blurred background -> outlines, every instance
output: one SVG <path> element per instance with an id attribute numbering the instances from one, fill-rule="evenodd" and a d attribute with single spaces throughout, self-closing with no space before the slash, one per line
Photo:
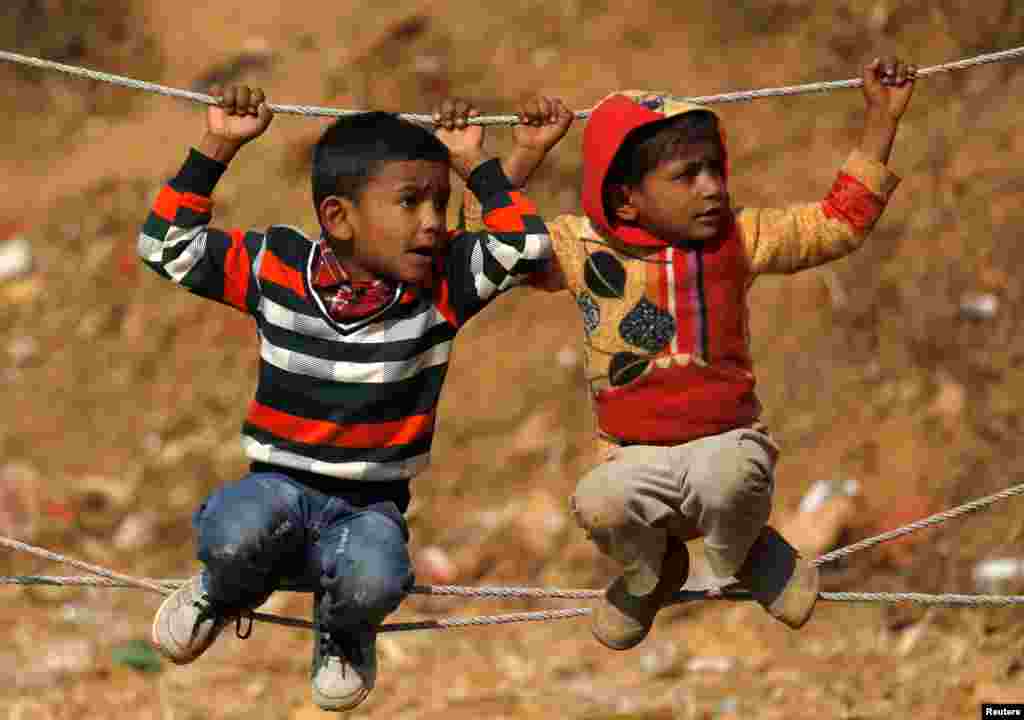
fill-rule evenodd
<path id="1" fill-rule="evenodd" d="M 189 103 L 8 64 L 0 66 L 7 121 L 0 163 L 0 533 L 138 576 L 183 577 L 195 571 L 189 515 L 207 491 L 245 472 L 237 434 L 255 383 L 256 347 L 252 324 L 239 314 L 192 297 L 145 271 L 135 257 L 135 236 L 156 193 L 203 131 L 203 108 Z M 812 555 L 1020 482 L 1021 336 L 1023 190 L 1022 65 L 1012 62 L 921 78 L 890 161 L 904 181 L 867 245 L 853 257 L 795 277 L 761 279 L 750 295 L 755 359 L 767 421 L 783 448 L 773 522 Z M 470 98 L 484 113 L 509 113 L 531 91 L 560 96 L 574 109 L 587 108 L 613 90 L 639 88 L 691 95 L 854 77 L 874 55 L 896 54 L 923 67 L 1024 44 L 1024 6 L 1011 0 L 748 0 L 729 3 L 577 0 L 287 3 L 276 0 L 233 0 L 187 8 L 169 0 L 8 0 L 0 14 L 0 48 L 196 90 L 231 81 L 263 86 L 272 102 L 425 112 L 446 93 Z M 593 642 L 585 620 L 382 636 L 378 688 L 352 718 L 614 719 L 975 717 L 982 701 L 1024 701 L 1020 611 L 821 604 L 812 623 L 795 634 L 748 604 L 694 603 L 665 611 L 647 643 L 616 655 Z M 581 322 L 570 296 L 513 291 L 468 325 L 454 354 L 430 471 L 416 480 L 410 518 L 419 582 L 602 587 L 615 573 L 570 521 L 566 498 L 590 463 L 593 423 L 580 365 Z M 323 716 L 309 701 L 310 634 L 261 624 L 245 642 L 228 633 L 203 660 L 182 669 L 161 664 L 143 645 L 158 598 L 139 590 L 0 587 L 0 719 L 305 720 Z M 864 102 L 858 89 L 716 107 L 729 134 L 735 205 L 774 205 L 822 198 L 859 134 Z M 939 592 L 1019 592 L 1024 514 L 1012 499 L 983 513 L 862 553 L 826 571 L 825 589 Z M 279 221 L 317 231 L 309 195 L 309 152 L 324 122 L 281 115 L 266 136 L 243 151 L 217 189 L 217 223 L 258 228 Z M 581 121 L 532 180 L 529 193 L 547 216 L 579 211 Z M 413 596 L 396 617 L 402 620 L 579 605 L 571 602 L 468 602 Z M 31 556 L 3 551 L 0 576 L 76 572 Z M 309 597 L 278 593 L 263 610 L 308 618 Z M 509 147 L 507 128 L 487 132 L 492 151 Z"/>

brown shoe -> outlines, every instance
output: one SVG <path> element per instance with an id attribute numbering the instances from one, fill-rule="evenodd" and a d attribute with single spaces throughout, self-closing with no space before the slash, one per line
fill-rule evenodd
<path id="1" fill-rule="evenodd" d="M 756 601 L 763 606 L 770 615 L 795 630 L 802 627 L 810 617 L 818 597 L 820 578 L 818 568 L 800 555 L 778 532 L 766 525 L 752 547 L 743 566 L 735 575 L 741 586 L 749 590 Z"/>
<path id="2" fill-rule="evenodd" d="M 649 595 L 636 596 L 627 592 L 625 580 L 621 576 L 608 587 L 602 600 L 593 608 L 591 630 L 595 638 L 606 647 L 616 650 L 627 650 L 634 647 L 644 640 L 651 628 L 656 615 L 663 605 L 685 582 L 689 574 L 690 560 L 686 544 L 670 538 L 657 585 Z"/>

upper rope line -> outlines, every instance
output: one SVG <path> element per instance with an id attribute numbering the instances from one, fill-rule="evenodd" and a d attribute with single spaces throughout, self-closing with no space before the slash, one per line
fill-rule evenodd
<path id="1" fill-rule="evenodd" d="M 62 72 L 70 75 L 167 96 L 180 98 L 207 105 L 219 105 L 219 99 L 211 95 L 167 86 L 12 52 L 0 50 L 0 60 Z M 749 101 L 754 99 L 829 92 L 833 90 L 859 87 L 864 84 L 861 78 L 848 79 L 691 97 L 672 98 L 703 105 Z M 918 77 L 964 69 L 980 65 L 1013 60 L 1024 56 L 1023 46 L 918 69 Z M 368 110 L 340 109 L 307 105 L 266 104 L 274 113 L 324 117 L 340 117 L 364 113 Z M 519 123 L 518 115 L 484 115 L 467 119 L 470 125 L 515 125 Z M 404 119 L 426 125 L 433 125 L 432 115 L 420 113 L 398 113 Z M 593 108 L 573 112 L 577 119 L 587 119 Z"/>
<path id="2" fill-rule="evenodd" d="M 0 584 L 23 585 L 87 586 L 119 588 L 130 587 L 149 590 L 167 596 L 184 581 L 173 579 L 134 578 L 0 535 L 0 545 L 86 570 L 97 577 L 23 576 L 0 576 Z M 876 592 L 819 592 L 822 601 L 854 603 L 911 603 L 931 606 L 968 607 L 1024 605 L 1024 595 L 939 594 Z M 1014 496 L 1024 495 L 1024 483 L 1022 483 L 838 549 L 817 558 L 813 564 L 821 565 L 874 546 L 983 509 Z M 600 590 L 517 587 L 471 587 L 447 585 L 412 587 L 411 594 L 484 598 L 521 599 L 597 599 L 604 593 Z M 381 633 L 429 629 L 445 629 L 574 618 L 590 614 L 591 608 L 566 609 L 386 624 L 379 627 Z M 707 590 L 680 590 L 673 595 L 672 603 L 707 600 L 749 601 L 751 597 L 748 591 L 729 586 Z M 311 628 L 311 624 L 304 620 L 252 612 L 251 619 L 292 627 Z"/>

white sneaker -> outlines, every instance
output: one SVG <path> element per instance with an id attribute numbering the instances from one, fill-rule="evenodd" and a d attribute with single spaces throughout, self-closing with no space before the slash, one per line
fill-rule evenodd
<path id="1" fill-rule="evenodd" d="M 342 712 L 353 709 L 365 700 L 375 685 L 377 668 L 376 645 L 376 629 L 368 628 L 343 634 L 334 634 L 324 629 L 319 620 L 319 602 L 314 602 L 314 648 L 311 685 L 314 702 L 324 711 Z"/>

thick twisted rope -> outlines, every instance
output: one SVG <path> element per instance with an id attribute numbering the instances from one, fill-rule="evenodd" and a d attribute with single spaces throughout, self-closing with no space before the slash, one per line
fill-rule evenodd
<path id="1" fill-rule="evenodd" d="M 0 576 L 0 584 L 33 585 L 127 587 L 146 589 L 167 596 L 185 580 L 134 578 L 18 541 L 0 535 L 0 545 L 77 567 L 92 573 L 97 577 L 27 576 Z M 910 603 L 933 606 L 1007 606 L 1024 604 L 1024 596 L 956 594 L 822 592 L 818 596 L 822 601 L 856 603 Z M 1024 493 L 1024 482 L 986 497 L 980 498 L 820 556 L 812 564 L 820 565 L 876 545 L 983 509 L 1001 501 Z M 590 614 L 590 608 L 570 609 L 386 624 L 380 627 L 381 633 L 428 629 L 443 629 L 574 618 Z M 601 596 L 601 590 L 569 590 L 553 588 L 439 586 L 413 586 L 412 594 L 488 598 L 521 598 L 594 599 Z M 749 592 L 728 587 L 701 591 L 680 591 L 674 594 L 672 603 L 708 600 L 747 601 L 751 599 Z M 311 628 L 309 621 L 251 612 L 252 619 L 292 627 Z"/>
<path id="2" fill-rule="evenodd" d="M 953 594 L 938 594 L 878 592 L 819 592 L 819 599 L 832 602 L 863 603 L 910 603 L 935 606 L 1003 606 L 1024 604 L 1024 595 Z M 603 590 L 566 590 L 537 588 L 441 586 L 414 586 L 410 593 L 426 595 L 513 599 L 597 599 L 603 595 Z M 101 577 L 79 576 L 0 576 L 0 585 L 45 586 L 88 586 L 110 588 L 136 588 L 134 584 Z M 680 591 L 674 594 L 671 602 L 682 603 L 703 600 L 747 601 L 751 599 L 749 593 L 739 590 L 719 591 Z M 187 581 L 181 579 L 169 580 L 149 579 L 163 587 L 162 594 L 168 593 Z M 274 616 L 257 616 L 258 620 Z M 559 617 L 574 617 L 577 615 L 562 615 Z"/>
<path id="3" fill-rule="evenodd" d="M 952 519 L 981 510 L 993 504 L 1017 495 L 1024 494 L 1024 484 L 1019 484 L 999 492 L 932 515 L 904 526 L 858 542 L 823 555 L 814 561 L 813 565 L 820 565 L 847 556 L 851 554 L 897 538 L 931 526 L 940 524 Z"/>
<path id="4" fill-rule="evenodd" d="M 0 50 L 0 60 L 62 72 L 70 75 L 167 96 L 180 98 L 207 105 L 219 105 L 218 98 L 202 93 L 167 86 L 62 63 Z M 854 78 L 845 80 L 827 81 L 797 85 L 683 98 L 679 99 L 698 104 L 712 104 L 741 102 L 762 98 L 829 92 L 834 90 L 859 87 L 864 84 L 861 78 Z M 938 73 L 965 69 L 980 65 L 1013 60 L 1024 56 L 1024 46 L 918 69 L 917 76 L 922 77 Z M 339 117 L 358 114 L 367 111 L 302 105 L 267 104 L 274 113 L 327 117 Z M 518 115 L 488 115 L 469 119 L 469 124 L 490 125 L 515 125 L 519 123 Z M 401 118 L 427 125 L 433 124 L 432 115 L 419 113 L 400 113 Z M 574 112 L 576 118 L 587 119 L 593 108 Z"/>

